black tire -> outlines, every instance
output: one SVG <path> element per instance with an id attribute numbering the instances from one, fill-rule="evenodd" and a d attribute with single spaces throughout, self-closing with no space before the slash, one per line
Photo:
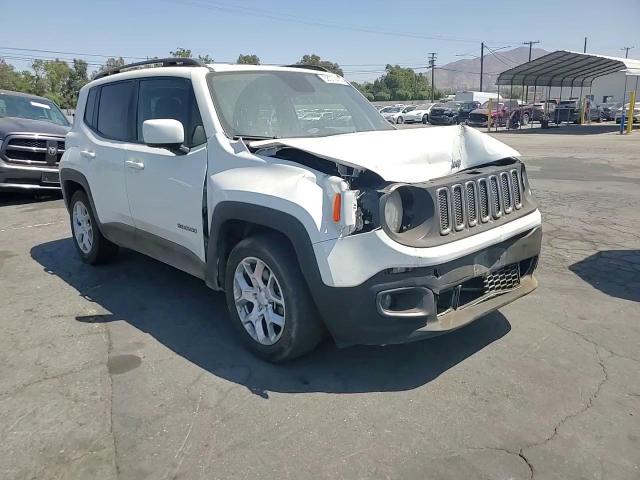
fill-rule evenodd
<path id="1" fill-rule="evenodd" d="M 74 193 L 71 199 L 70 206 L 70 219 L 72 234 L 74 245 L 83 262 L 93 265 L 107 263 L 113 260 L 116 256 L 118 252 L 118 246 L 105 238 L 100 232 L 96 218 L 85 191 L 79 190 Z M 73 215 L 74 209 L 78 203 L 82 204 L 88 213 L 91 222 L 93 239 L 91 249 L 86 252 L 82 250 L 78 242 L 76 234 L 76 228 Z"/>
<path id="2" fill-rule="evenodd" d="M 424 114 L 426 115 L 423 115 L 422 119 L 422 123 L 426 125 L 428 122 L 428 114 Z"/>
<path id="3" fill-rule="evenodd" d="M 295 253 L 287 240 L 279 235 L 268 233 L 245 238 L 234 247 L 228 258 L 225 274 L 225 296 L 232 324 L 242 341 L 252 353 L 263 359 L 273 363 L 279 363 L 291 360 L 311 352 L 325 337 L 326 331 L 299 266 Z M 234 295 L 234 277 L 237 266 L 245 259 L 252 257 L 263 261 L 278 280 L 285 307 L 285 317 L 284 326 L 277 341 L 271 345 L 262 344 L 252 337 L 242 323 L 236 305 Z"/>
<path id="4" fill-rule="evenodd" d="M 530 118 L 528 113 L 523 113 L 522 116 L 521 122 L 522 126 L 526 126 L 529 124 Z"/>
<path id="5" fill-rule="evenodd" d="M 404 120 L 402 116 L 399 116 L 396 121 L 396 124 L 403 124 L 404 122 Z"/>

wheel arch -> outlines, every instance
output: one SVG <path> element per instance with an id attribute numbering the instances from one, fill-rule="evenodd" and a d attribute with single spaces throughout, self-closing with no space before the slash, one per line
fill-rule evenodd
<path id="1" fill-rule="evenodd" d="M 231 201 L 223 201 L 217 205 L 212 215 L 209 238 L 206 252 L 207 264 L 205 278 L 207 285 L 214 290 L 224 290 L 224 275 L 229 254 L 235 245 L 248 236 L 258 233 L 267 232 L 278 234 L 290 245 L 308 285 L 313 285 L 320 277 L 315 255 L 310 237 L 302 222 L 292 215 L 284 212 L 260 205 Z"/>
<path id="2" fill-rule="evenodd" d="M 89 199 L 90 205 L 100 226 L 100 221 L 94 203 L 89 183 L 84 174 L 76 170 L 68 168 L 62 168 L 60 172 L 60 181 L 63 197 L 67 210 L 71 209 L 70 201 L 75 192 L 79 190 L 83 190 Z"/>

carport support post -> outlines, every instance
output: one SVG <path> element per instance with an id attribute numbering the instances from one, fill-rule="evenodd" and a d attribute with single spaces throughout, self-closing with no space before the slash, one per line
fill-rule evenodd
<path id="1" fill-rule="evenodd" d="M 633 127 L 635 100 L 636 95 L 635 90 L 630 92 L 630 103 L 628 111 L 627 122 L 627 133 L 631 133 L 633 128 Z"/>
<path id="2" fill-rule="evenodd" d="M 626 114 L 624 107 L 626 100 L 627 77 L 628 79 L 627 75 L 625 75 L 625 79 L 623 95 L 622 109 L 621 116 L 620 130 L 620 134 L 624 134 L 625 128 L 624 129 L 625 121 L 625 112 Z"/>
<path id="3" fill-rule="evenodd" d="M 534 90 L 533 97 L 531 105 L 531 108 L 530 113 L 531 111 L 530 118 L 530 128 L 533 128 L 533 111 L 535 103 L 537 90 L 537 83 L 538 82 L 534 83 Z"/>

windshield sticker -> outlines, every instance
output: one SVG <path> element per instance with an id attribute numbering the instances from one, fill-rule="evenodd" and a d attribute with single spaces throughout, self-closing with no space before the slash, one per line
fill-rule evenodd
<path id="1" fill-rule="evenodd" d="M 31 105 L 35 107 L 42 108 L 49 110 L 50 110 L 51 107 L 50 106 L 45 104 L 32 101 L 31 100 Z"/>
<path id="2" fill-rule="evenodd" d="M 348 82 L 343 78 L 337 75 L 331 74 L 321 74 L 317 76 L 326 83 L 333 84 L 335 84 L 348 85 Z"/>

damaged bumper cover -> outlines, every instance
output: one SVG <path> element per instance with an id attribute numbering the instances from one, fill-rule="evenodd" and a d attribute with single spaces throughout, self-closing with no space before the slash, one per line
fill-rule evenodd
<path id="1" fill-rule="evenodd" d="M 461 327 L 533 291 L 538 284 L 533 274 L 536 267 L 541 245 L 542 231 L 540 226 L 528 231 L 455 260 L 427 267 L 388 269 L 378 273 L 360 285 L 351 287 L 329 287 L 325 285 L 317 285 L 312 288 L 317 305 L 338 346 L 358 344 L 384 344 L 403 343 L 441 334 Z"/>

